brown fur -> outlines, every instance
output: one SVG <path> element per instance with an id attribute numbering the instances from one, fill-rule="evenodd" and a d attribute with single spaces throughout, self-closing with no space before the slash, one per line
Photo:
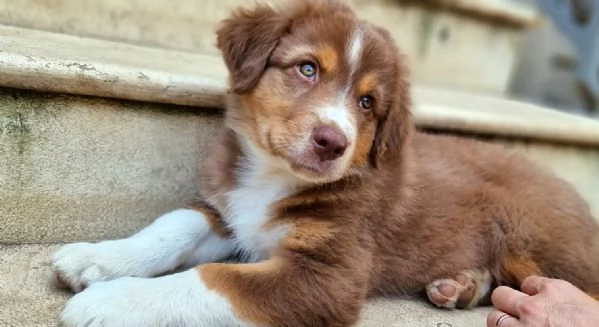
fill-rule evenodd
<path id="1" fill-rule="evenodd" d="M 321 46 L 317 49 L 317 55 L 321 61 L 321 69 L 331 74 L 335 74 L 338 69 L 337 64 L 339 60 L 337 52 L 330 46 L 325 44 Z"/>
<path id="2" fill-rule="evenodd" d="M 228 238 L 232 237 L 232 233 L 218 212 L 214 210 L 211 206 L 204 201 L 196 201 L 196 202 L 188 206 L 191 209 L 202 213 L 208 222 L 210 226 L 212 232 L 218 235 L 223 238 Z"/>
<path id="3" fill-rule="evenodd" d="M 312 104 L 338 91 L 349 68 L 346 63 L 344 46 L 351 29 L 359 23 L 367 34 L 363 61 L 354 83 L 360 91 L 356 99 L 367 89 L 376 93 L 375 107 L 369 112 L 353 111 L 359 131 L 354 156 L 347 166 L 336 166 L 328 176 L 317 176 L 292 165 L 297 174 L 316 180 L 289 197 L 273 204 L 265 230 L 286 224 L 293 227 L 265 262 L 241 264 L 209 264 L 198 267 L 204 283 L 228 298 L 239 317 L 255 323 L 282 326 L 346 326 L 355 323 L 368 296 L 421 292 L 428 283 L 467 270 L 486 269 L 491 272 L 495 283 L 519 287 L 524 278 L 532 274 L 565 279 L 589 293 L 599 294 L 599 226 L 590 214 L 588 206 L 572 187 L 521 155 L 494 145 L 448 136 L 433 136 L 416 131 L 410 118 L 411 100 L 407 72 L 389 34 L 380 28 L 361 21 L 339 1 L 303 1 L 276 9 L 268 7 L 237 11 L 218 30 L 218 43 L 231 74 L 231 94 L 228 100 L 226 129 L 215 143 L 204 172 L 203 195 L 213 199 L 217 210 L 224 212 L 226 205 L 223 195 L 239 186 L 235 169 L 242 163 L 244 154 L 234 134 L 240 133 L 269 154 L 291 162 L 290 147 L 301 142 L 299 135 L 312 127 L 315 119 Z M 335 75 L 323 71 L 313 86 L 295 76 L 293 57 L 310 49 Z"/>
<path id="4" fill-rule="evenodd" d="M 500 265 L 501 273 L 504 282 L 512 286 L 521 285 L 522 283 L 527 277 L 535 275 L 541 275 L 542 271 L 530 257 L 526 256 L 515 255 L 511 253 L 506 253 L 501 257 L 502 261 Z"/>

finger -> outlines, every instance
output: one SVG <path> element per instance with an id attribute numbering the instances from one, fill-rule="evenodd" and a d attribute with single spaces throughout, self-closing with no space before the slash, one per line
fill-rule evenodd
<path id="1" fill-rule="evenodd" d="M 493 291 L 491 298 L 492 303 L 497 309 L 507 313 L 513 316 L 518 317 L 517 304 L 524 298 L 530 297 L 526 294 L 521 292 L 505 286 L 500 286 Z"/>
<path id="2" fill-rule="evenodd" d="M 518 319 L 504 312 L 497 310 L 493 310 L 487 317 L 487 327 L 516 327 L 521 325 Z M 506 315 L 506 317 L 502 317 Z"/>
<path id="3" fill-rule="evenodd" d="M 529 295 L 534 295 L 538 294 L 541 290 L 544 284 L 548 282 L 550 279 L 545 277 L 537 276 L 530 276 L 526 278 L 525 278 L 521 286 L 521 290 L 525 293 Z"/>

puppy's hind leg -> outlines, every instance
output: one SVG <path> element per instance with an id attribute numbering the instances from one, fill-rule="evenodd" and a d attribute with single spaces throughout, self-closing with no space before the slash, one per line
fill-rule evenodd
<path id="1" fill-rule="evenodd" d="M 233 243 L 215 212 L 204 206 L 199 206 L 192 209 L 181 209 L 170 212 L 158 218 L 150 225 L 128 238 L 91 243 L 84 242 L 68 244 L 59 249 L 53 257 L 52 264 L 55 280 L 62 286 L 66 286 L 76 292 L 80 292 L 92 283 L 111 280 L 122 277 L 151 277 L 170 272 L 183 266 L 192 266 L 202 263 L 217 261 L 225 258 L 233 252 Z"/>
<path id="2" fill-rule="evenodd" d="M 452 278 L 435 280 L 426 286 L 426 290 L 429 300 L 434 304 L 439 307 L 450 309 L 469 309 L 481 304 L 488 296 L 490 292 L 492 284 L 492 277 L 488 269 L 474 269 L 462 271 Z"/>
<path id="3" fill-rule="evenodd" d="M 557 277 L 547 276 L 543 273 L 536 263 L 526 255 L 506 255 L 501 262 L 501 283 L 508 286 L 518 289 L 520 288 L 526 278 L 532 276 L 537 276 L 562 279 Z M 599 293 L 590 292 L 587 294 L 599 302 Z"/>
<path id="4" fill-rule="evenodd" d="M 539 276 L 543 276 L 541 270 L 538 266 L 529 256 L 525 255 L 504 254 L 501 259 L 500 267 L 501 283 L 512 287 L 519 288 L 527 277 L 534 275 Z"/>

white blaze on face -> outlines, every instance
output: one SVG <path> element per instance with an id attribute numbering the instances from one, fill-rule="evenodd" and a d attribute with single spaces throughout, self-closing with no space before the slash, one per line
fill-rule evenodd
<path id="1" fill-rule="evenodd" d="M 363 32 L 356 26 L 346 46 L 346 59 L 350 68 L 350 73 L 348 77 L 347 86 L 339 92 L 338 96 L 333 100 L 334 102 L 317 111 L 321 123 L 326 124 L 331 124 L 339 128 L 342 133 L 346 136 L 351 146 L 354 145 L 357 137 L 357 128 L 355 118 L 347 106 L 352 104 L 347 102 L 351 100 L 351 82 L 361 62 L 363 51 Z"/>
<path id="2" fill-rule="evenodd" d="M 357 133 L 354 119 L 351 114 L 350 110 L 344 105 L 344 101 L 338 101 L 338 104 L 326 106 L 322 108 L 317 111 L 320 123 L 325 124 L 330 124 L 339 128 L 341 132 L 345 135 L 348 140 L 350 144 L 353 144 Z M 345 94 L 341 95 L 339 100 L 345 99 Z"/>
<path id="3" fill-rule="evenodd" d="M 362 57 L 363 49 L 363 33 L 357 26 L 349 40 L 349 43 L 347 49 L 347 58 L 349 66 L 351 71 L 350 78 L 354 75 L 360 63 Z"/>

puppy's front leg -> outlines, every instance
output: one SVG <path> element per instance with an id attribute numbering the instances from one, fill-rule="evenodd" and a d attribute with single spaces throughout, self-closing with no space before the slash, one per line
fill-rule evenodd
<path id="1" fill-rule="evenodd" d="M 190 267 L 199 263 L 211 262 L 223 259 L 230 255 L 233 250 L 233 242 L 229 238 L 216 213 L 204 207 L 193 209 L 179 209 L 161 216 L 146 228 L 128 238 L 117 240 L 110 240 L 97 243 L 75 243 L 64 246 L 54 255 L 52 265 L 56 280 L 77 292 L 82 290 L 94 282 L 105 281 L 127 276 L 144 277 L 151 277 L 172 271 L 177 268 L 186 266 Z"/>
<path id="2" fill-rule="evenodd" d="M 349 268 L 352 264 L 344 260 L 324 263 L 297 253 L 284 253 L 280 256 L 257 263 L 229 264 L 208 264 L 176 274 L 155 278 L 122 278 L 112 281 L 93 284 L 83 292 L 75 295 L 66 305 L 60 316 L 60 322 L 65 326 L 106 326 L 115 327 L 134 326 L 155 327 L 178 326 L 296 326 L 348 326 L 356 321 L 363 305 L 367 287 L 365 282 L 367 278 L 362 269 Z"/>

